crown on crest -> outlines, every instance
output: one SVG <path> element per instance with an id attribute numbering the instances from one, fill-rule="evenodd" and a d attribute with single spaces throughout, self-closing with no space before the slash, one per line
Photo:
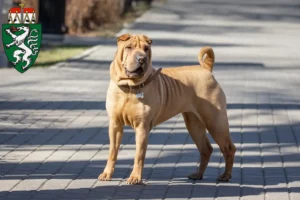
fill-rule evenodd
<path id="1" fill-rule="evenodd" d="M 22 3 L 18 5 L 21 7 L 17 7 L 11 8 L 8 12 L 8 23 L 11 24 L 32 24 L 36 23 L 36 14 L 34 8 L 24 8 L 26 4 Z"/>

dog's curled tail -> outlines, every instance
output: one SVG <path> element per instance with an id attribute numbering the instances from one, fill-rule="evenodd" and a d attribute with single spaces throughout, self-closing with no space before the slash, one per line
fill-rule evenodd
<path id="1" fill-rule="evenodd" d="M 201 66 L 202 66 L 211 72 L 212 72 L 214 64 L 215 56 L 214 57 L 214 52 L 212 48 L 208 46 L 204 47 L 200 50 L 198 57 L 198 61 L 199 61 Z"/>

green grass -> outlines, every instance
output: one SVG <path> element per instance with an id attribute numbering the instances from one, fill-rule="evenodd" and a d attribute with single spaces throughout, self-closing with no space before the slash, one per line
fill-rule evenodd
<path id="1" fill-rule="evenodd" d="M 84 46 L 55 46 L 57 47 L 44 48 L 40 50 L 38 57 L 33 66 L 34 67 L 48 67 L 57 63 L 60 62 L 64 61 L 72 57 L 81 53 L 85 50 L 89 48 L 90 47 Z"/>

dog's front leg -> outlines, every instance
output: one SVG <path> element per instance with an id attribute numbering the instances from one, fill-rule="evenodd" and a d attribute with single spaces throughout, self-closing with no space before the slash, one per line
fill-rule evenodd
<path id="1" fill-rule="evenodd" d="M 136 129 L 136 152 L 135 156 L 134 165 L 132 172 L 130 176 L 127 180 L 127 183 L 130 184 L 141 184 L 142 182 L 142 173 L 144 164 L 145 156 L 147 148 L 148 140 L 149 129 L 144 127 L 145 126 L 141 126 Z"/>
<path id="2" fill-rule="evenodd" d="M 99 175 L 98 180 L 102 180 L 106 181 L 111 180 L 112 176 L 114 172 L 115 165 L 117 158 L 118 153 L 122 138 L 123 134 L 123 124 L 122 124 L 116 120 L 112 119 L 110 119 L 109 128 L 109 139 L 110 141 L 109 154 L 106 166 L 102 174 Z"/>

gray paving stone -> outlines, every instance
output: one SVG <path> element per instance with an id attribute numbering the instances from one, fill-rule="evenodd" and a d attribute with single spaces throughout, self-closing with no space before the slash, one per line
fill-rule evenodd
<path id="1" fill-rule="evenodd" d="M 19 182 L 19 180 L 9 179 L 10 180 L 0 179 L 1 183 L 1 186 L 0 191 L 3 192 L 9 191 L 9 190 Z"/>

